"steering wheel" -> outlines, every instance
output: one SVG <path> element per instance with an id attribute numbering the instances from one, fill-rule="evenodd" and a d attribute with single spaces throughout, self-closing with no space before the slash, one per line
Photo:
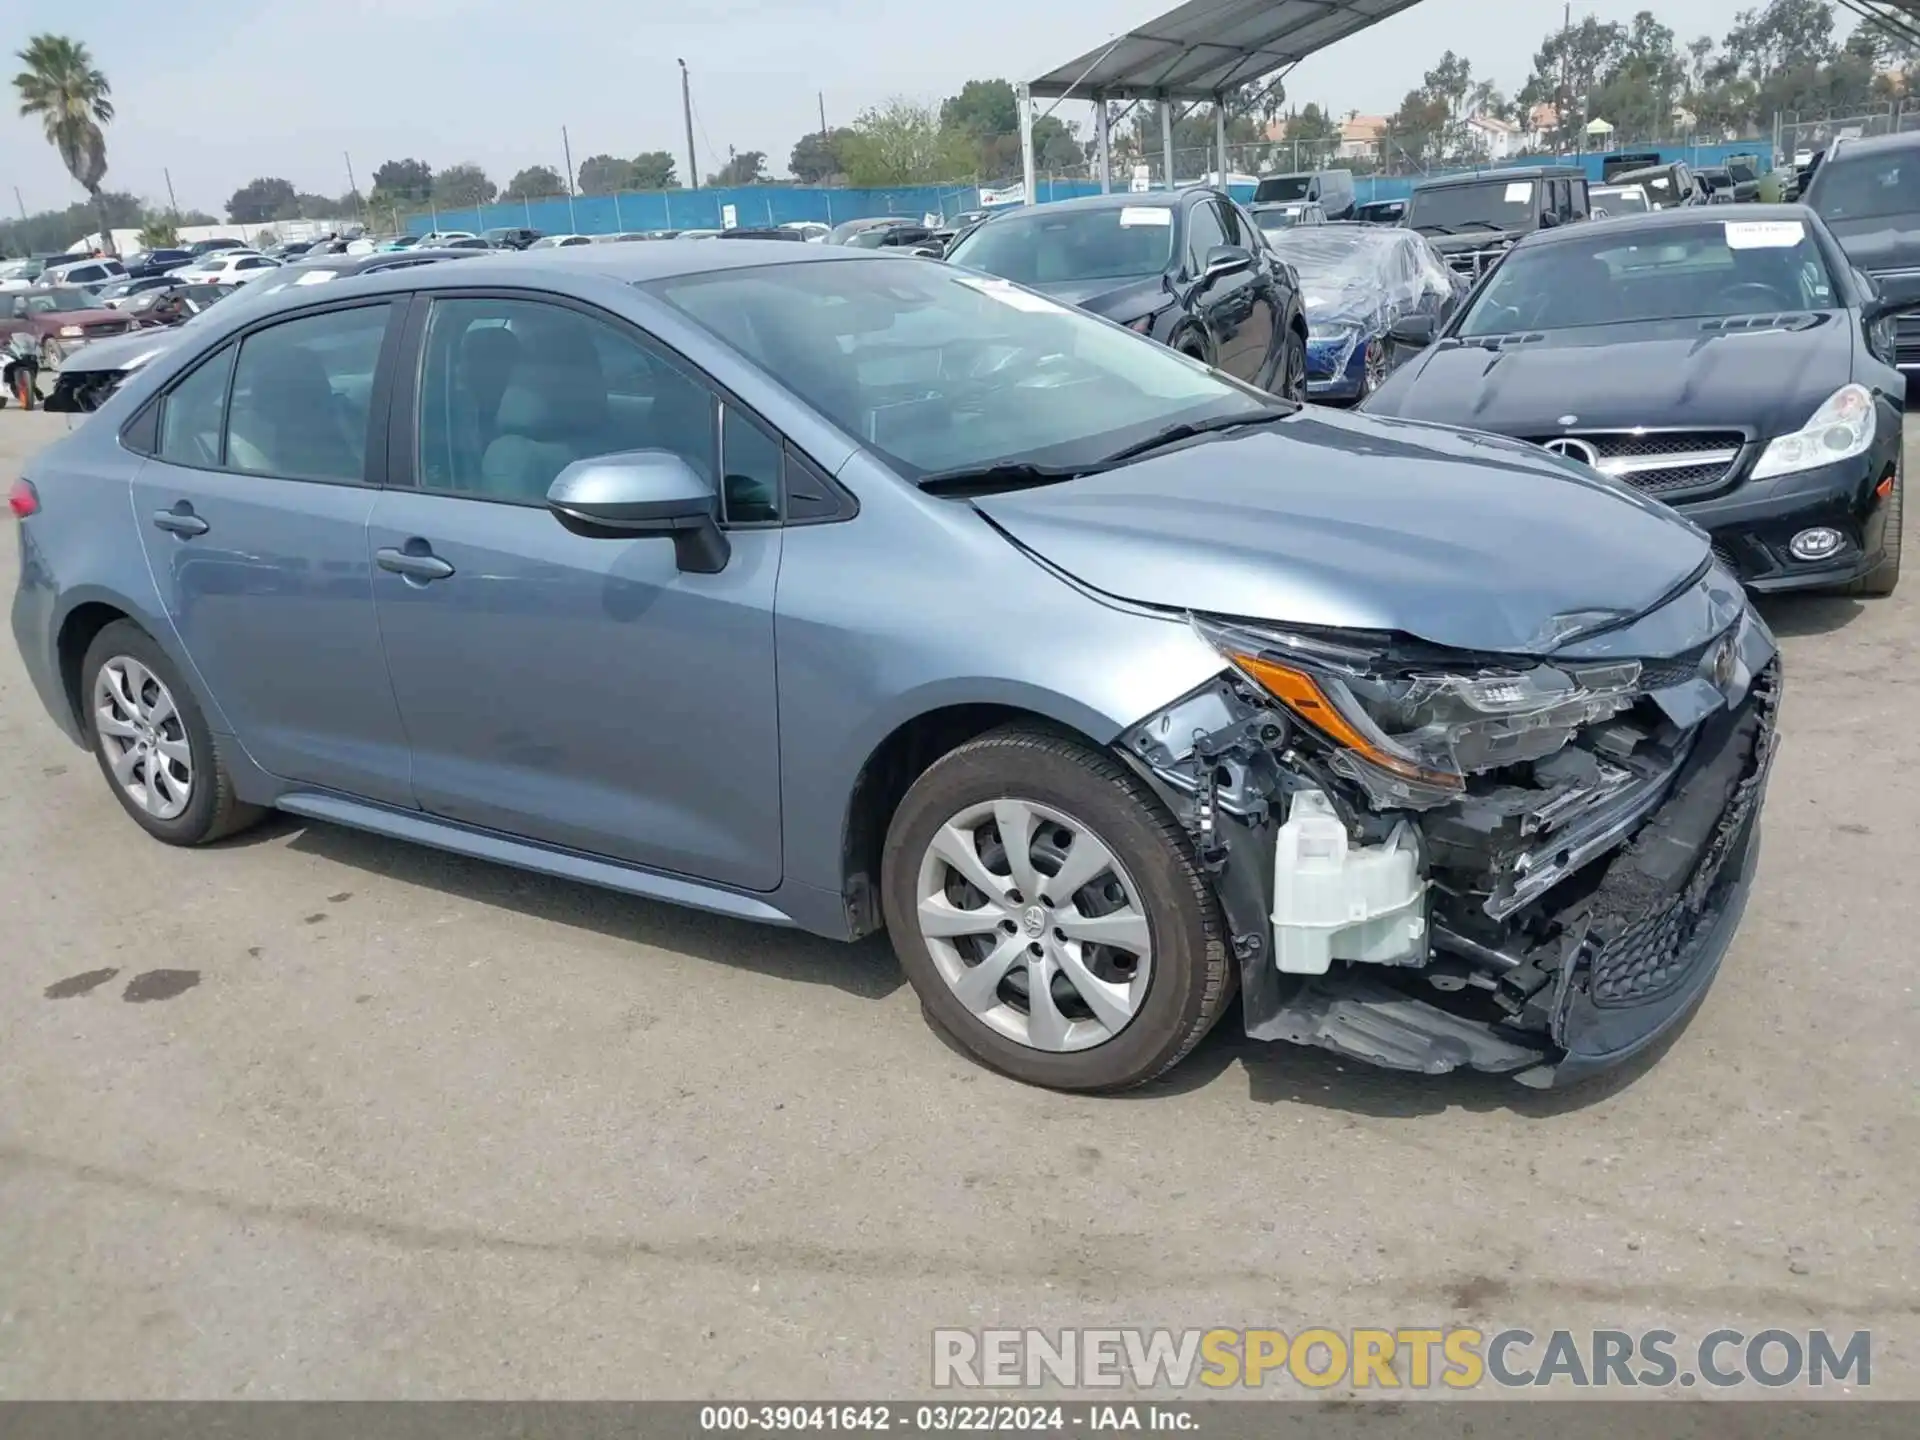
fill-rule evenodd
<path id="1" fill-rule="evenodd" d="M 1756 298 L 1768 307 L 1779 310 L 1788 310 L 1798 308 L 1796 302 L 1774 286 L 1765 282 L 1749 281 L 1736 283 L 1723 287 L 1718 293 L 1718 299 L 1729 304 L 1736 304 L 1746 298 Z"/>

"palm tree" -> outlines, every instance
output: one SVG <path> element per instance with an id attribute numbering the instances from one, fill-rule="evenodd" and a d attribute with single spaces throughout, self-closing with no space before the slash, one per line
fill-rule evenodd
<path id="1" fill-rule="evenodd" d="M 90 195 L 98 215 L 104 244 L 112 249 L 106 214 L 101 202 L 101 185 L 107 166 L 102 126 L 115 117 L 107 77 L 93 65 L 86 45 L 60 35 L 34 35 L 16 57 L 26 67 L 14 77 L 22 116 L 40 116 L 48 142 L 54 146 L 69 173 Z"/>

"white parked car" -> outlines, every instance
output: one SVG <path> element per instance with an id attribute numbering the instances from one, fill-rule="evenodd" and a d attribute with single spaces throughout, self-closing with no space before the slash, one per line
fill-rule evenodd
<path id="1" fill-rule="evenodd" d="M 274 269 L 280 268 L 281 262 L 249 250 L 228 250 L 208 253 L 187 267 L 175 272 L 176 278 L 185 283 L 200 283 L 237 285 L 258 278 Z"/>
<path id="2" fill-rule="evenodd" d="M 472 240 L 478 238 L 474 232 L 461 230 L 427 232 L 419 242 L 420 248 L 431 248 L 445 246 L 451 241 L 460 240 Z"/>
<path id="3" fill-rule="evenodd" d="M 32 288 L 39 280 L 44 268 L 44 262 L 36 259 L 18 259 L 0 263 L 0 292 Z"/>
<path id="4" fill-rule="evenodd" d="M 118 259 L 77 256 L 70 261 L 48 261 L 39 281 L 42 285 L 70 285 L 85 288 L 96 288 L 110 281 L 127 278 L 127 270 Z"/>
<path id="5" fill-rule="evenodd" d="M 577 234 L 556 234 L 544 236 L 532 242 L 527 248 L 531 250 L 593 244 L 593 237 Z"/>
<path id="6" fill-rule="evenodd" d="M 785 222 L 778 228 L 799 232 L 807 243 L 824 243 L 830 232 L 830 227 L 820 222 Z"/>

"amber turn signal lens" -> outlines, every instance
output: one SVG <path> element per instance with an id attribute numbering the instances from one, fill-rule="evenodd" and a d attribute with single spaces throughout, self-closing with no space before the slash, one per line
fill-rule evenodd
<path id="1" fill-rule="evenodd" d="M 1316 678 L 1308 673 L 1265 658 L 1236 653 L 1229 657 L 1246 674 L 1269 691 L 1299 717 L 1339 745 L 1350 750 L 1387 772 L 1427 785 L 1455 789 L 1463 788 L 1464 781 L 1458 776 L 1431 771 L 1385 749 L 1354 725 L 1328 697 Z"/>

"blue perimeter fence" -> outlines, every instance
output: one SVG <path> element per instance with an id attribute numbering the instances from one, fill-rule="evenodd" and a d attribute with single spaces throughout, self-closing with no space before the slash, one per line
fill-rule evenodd
<path id="1" fill-rule="evenodd" d="M 448 209 L 408 217 L 407 229 L 419 235 L 435 229 L 529 227 L 548 233 L 595 234 L 721 228 L 726 206 L 733 207 L 736 224 L 752 227 L 807 221 L 833 224 L 875 216 L 953 216 L 980 206 L 980 191 L 975 187 L 915 186 L 871 189 L 759 185 L 742 187 L 626 193 L 617 195 L 502 202 L 469 210 Z M 1732 155 L 1759 155 L 1764 169 L 1774 162 L 1769 141 L 1752 140 L 1712 145 L 1645 147 L 1644 154 L 1658 151 L 1662 162 L 1684 161 L 1693 166 L 1716 166 Z M 1456 170 L 1412 177 L 1356 176 L 1356 196 L 1362 202 L 1405 198 L 1421 180 L 1468 172 Z M 1604 151 L 1559 159 L 1529 156 L 1476 168 L 1487 172 L 1549 163 L 1578 165 L 1599 182 Z M 1041 179 L 1036 187 L 1040 203 L 1099 193 L 1097 181 Z M 1252 198 L 1252 184 L 1234 184 L 1228 188 L 1241 200 Z"/>

